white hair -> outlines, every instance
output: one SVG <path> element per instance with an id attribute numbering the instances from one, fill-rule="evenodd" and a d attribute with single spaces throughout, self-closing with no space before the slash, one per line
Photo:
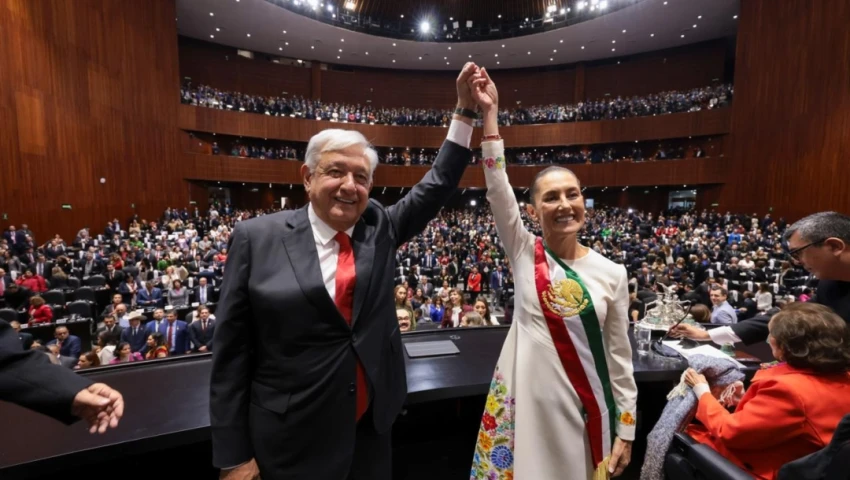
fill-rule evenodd
<path id="1" fill-rule="evenodd" d="M 364 155 L 370 164 L 370 181 L 378 163 L 378 155 L 366 138 L 359 132 L 354 130 L 332 129 L 326 129 L 313 136 L 309 141 L 305 155 L 305 162 L 311 172 L 314 172 L 323 153 L 339 151 L 346 149 L 353 146 L 361 146 L 364 150 Z"/>

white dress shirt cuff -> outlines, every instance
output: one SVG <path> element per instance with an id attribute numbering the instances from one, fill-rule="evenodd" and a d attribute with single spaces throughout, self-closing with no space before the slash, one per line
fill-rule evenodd
<path id="1" fill-rule="evenodd" d="M 452 120 L 449 129 L 447 136 L 447 140 L 451 141 L 456 144 L 464 147 L 469 148 L 471 142 L 471 138 L 473 130 L 472 126 L 458 120 Z"/>
<path id="2" fill-rule="evenodd" d="M 711 341 L 719 345 L 738 343 L 742 341 L 729 326 L 725 326 L 708 330 Z"/>
<path id="3" fill-rule="evenodd" d="M 709 393 L 710 393 L 710 388 L 708 384 L 704 383 L 699 383 L 701 384 L 698 384 L 693 387 L 693 391 L 698 399 L 704 394 Z"/>

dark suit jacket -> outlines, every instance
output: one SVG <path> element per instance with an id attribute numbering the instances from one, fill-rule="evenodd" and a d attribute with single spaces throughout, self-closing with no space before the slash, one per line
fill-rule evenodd
<path id="1" fill-rule="evenodd" d="M 121 341 L 122 331 L 123 330 L 121 326 L 116 324 L 113 328 L 111 332 L 107 334 L 113 341 L 117 346 L 117 343 Z M 108 332 L 105 326 L 97 330 L 96 334 L 99 337 L 101 333 Z"/>
<path id="2" fill-rule="evenodd" d="M 351 326 L 341 315 L 324 285 L 307 208 L 258 217 L 238 223 L 233 232 L 217 311 L 210 400 L 214 465 L 227 468 L 255 458 L 268 478 L 335 480 L 346 478 L 354 451 L 356 396 L 356 363 L 362 361 L 369 385 L 373 428 L 380 433 L 388 432 L 401 409 L 407 392 L 401 339 L 392 297 L 396 249 L 426 227 L 455 189 L 470 159 L 471 151 L 446 140 L 432 169 L 399 203 L 387 208 L 372 199 L 354 228 L 352 236 L 356 275 Z"/>
<path id="3" fill-rule="evenodd" d="M 89 386 L 92 382 L 83 376 L 51 364 L 43 352 L 32 350 L 23 350 L 18 335 L 6 321 L 0 320 L 0 400 L 11 402 L 69 424 L 74 422 L 78 419 L 71 415 L 71 407 L 74 398 L 79 391 Z"/>
<path id="4" fill-rule="evenodd" d="M 82 346 L 81 339 L 74 335 L 69 335 L 63 343 L 60 349 L 60 356 L 66 356 L 71 357 L 78 360 L 81 353 Z M 51 345 L 58 343 L 56 339 L 50 341 L 47 345 Z"/>
<path id="5" fill-rule="evenodd" d="M 141 352 L 145 349 L 147 337 L 151 333 L 146 330 L 145 326 L 140 325 L 136 335 L 132 335 L 132 327 L 124 328 L 120 333 L 120 341 L 129 343 L 131 347 L 131 352 Z"/>
<path id="6" fill-rule="evenodd" d="M 192 350 L 197 352 L 201 346 L 205 346 L 208 351 L 213 351 L 213 339 L 215 328 L 215 321 L 209 318 L 207 322 L 207 327 L 205 331 L 202 329 L 202 325 L 200 319 L 197 319 L 190 324 L 189 325 L 189 337 L 192 344 Z"/>
<path id="7" fill-rule="evenodd" d="M 34 340 L 32 335 L 28 333 L 24 332 L 19 332 L 18 334 L 23 350 L 29 350 L 32 345 Z"/>
<path id="8" fill-rule="evenodd" d="M 208 283 L 206 286 L 206 303 L 210 303 L 214 302 L 213 295 L 214 291 L 214 287 Z M 197 286 L 193 295 L 192 301 L 200 303 L 201 299 L 200 295 L 201 285 Z"/>
<path id="9" fill-rule="evenodd" d="M 173 347 L 169 352 L 169 356 L 174 355 L 183 355 L 190 350 L 188 328 L 186 322 L 179 320 L 175 320 L 173 334 Z M 161 323 L 158 331 L 162 333 L 166 346 L 168 341 L 168 332 L 169 324 L 167 320 Z"/>

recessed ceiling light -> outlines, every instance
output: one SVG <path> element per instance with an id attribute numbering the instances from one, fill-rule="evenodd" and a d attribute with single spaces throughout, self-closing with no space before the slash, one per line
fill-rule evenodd
<path id="1" fill-rule="evenodd" d="M 366 53 L 365 51 L 365 55 L 369 55 L 369 54 L 368 50 Z"/>
<path id="2" fill-rule="evenodd" d="M 496 52 L 495 57 L 498 57 L 498 53 L 497 54 Z"/>
<path id="3" fill-rule="evenodd" d="M 616 40 L 612 40 L 612 44 L 615 44 L 616 42 Z"/>
<path id="4" fill-rule="evenodd" d="M 503 44 L 500 46 L 503 48 L 505 48 L 505 45 Z"/>
<path id="5" fill-rule="evenodd" d="M 452 21 L 453 21 L 453 17 L 450 17 L 449 20 Z"/>
<path id="6" fill-rule="evenodd" d="M 403 13 L 402 15 L 401 13 L 400 18 L 402 18 L 403 20 L 404 16 Z"/>
<path id="7" fill-rule="evenodd" d="M 554 48 L 553 53 L 557 53 L 557 49 L 555 49 Z"/>
<path id="8" fill-rule="evenodd" d="M 563 43 L 563 39 L 561 39 L 559 43 Z"/>
<path id="9" fill-rule="evenodd" d="M 699 14 L 698 19 L 702 19 L 702 16 L 700 15 Z"/>
<path id="10" fill-rule="evenodd" d="M 396 60 L 394 59 L 393 58 L 392 63 L 396 63 Z"/>
<path id="11" fill-rule="evenodd" d="M 287 42 L 285 42 L 285 45 L 287 46 L 290 44 Z"/>
<path id="12" fill-rule="evenodd" d="M 287 31 L 285 30 L 281 31 L 284 33 L 282 34 L 287 34 Z"/>
<path id="13" fill-rule="evenodd" d="M 419 60 L 423 60 L 422 59 L 421 55 L 420 57 L 418 57 Z"/>
<path id="14" fill-rule="evenodd" d="M 214 13 L 212 12 L 211 11 L 209 15 L 211 16 L 214 16 Z"/>
<path id="15" fill-rule="evenodd" d="M 339 52 L 341 53 L 344 51 L 341 49 L 339 49 Z"/>
<path id="16" fill-rule="evenodd" d="M 738 17 L 738 15 L 735 15 L 734 14 L 733 19 L 737 19 Z"/>
<path id="17" fill-rule="evenodd" d="M 281 47 L 279 47 L 279 51 L 282 51 L 284 49 Z"/>
<path id="18" fill-rule="evenodd" d="M 498 17 L 497 18 L 501 19 L 502 17 L 502 15 L 500 14 L 496 16 Z"/>
<path id="19" fill-rule="evenodd" d="M 683 34 L 682 33 L 681 38 L 685 38 L 685 35 Z"/>
<path id="20" fill-rule="evenodd" d="M 628 30 L 624 29 L 623 28 L 622 33 L 627 33 L 627 31 Z"/>
<path id="21" fill-rule="evenodd" d="M 449 65 L 450 65 L 450 62 L 447 61 L 446 64 Z"/>
<path id="22" fill-rule="evenodd" d="M 247 37 L 251 37 L 251 34 L 249 33 L 248 32 Z"/>
<path id="23" fill-rule="evenodd" d="M 653 33 L 649 36 L 654 37 L 654 33 Z"/>
<path id="24" fill-rule="evenodd" d="M 617 61 L 618 66 L 621 62 L 619 61 Z"/>
<path id="25" fill-rule="evenodd" d="M 214 34 L 213 36 L 211 33 L 210 38 L 214 38 Z"/>
<path id="26" fill-rule="evenodd" d="M 551 58 L 550 57 L 550 61 L 553 61 L 555 59 Z"/>
<path id="27" fill-rule="evenodd" d="M 344 38 L 341 38 L 341 42 L 344 42 L 345 41 Z"/>
<path id="28" fill-rule="evenodd" d="M 316 49 L 314 48 L 316 47 L 311 45 L 311 49 Z"/>
<path id="29" fill-rule="evenodd" d="M 449 45 L 448 50 L 451 50 L 453 48 L 450 46 Z"/>
<path id="30" fill-rule="evenodd" d="M 501 64 L 499 63 L 501 62 L 497 61 L 497 65 Z"/>
<path id="31" fill-rule="evenodd" d="M 612 48 L 612 52 L 616 51 L 616 49 L 614 48 Z"/>
<path id="32" fill-rule="evenodd" d="M 585 49 L 585 46 L 581 46 L 581 49 Z"/>
<path id="33" fill-rule="evenodd" d="M 447 57 L 444 57 L 444 60 L 447 60 Z"/>
<path id="34" fill-rule="evenodd" d="M 693 28 L 697 28 L 697 24 L 695 24 L 694 23 Z"/>
<path id="35" fill-rule="evenodd" d="M 393 43 L 392 46 L 395 47 L 396 45 L 396 43 Z"/>
<path id="36" fill-rule="evenodd" d="M 663 5 L 667 5 L 668 3 L 669 2 L 665 1 L 664 0 Z"/>
<path id="37" fill-rule="evenodd" d="M 528 55 L 532 54 L 531 53 L 531 51 L 528 51 Z"/>
<path id="38" fill-rule="evenodd" d="M 220 28 L 216 27 L 216 32 L 220 32 Z"/>

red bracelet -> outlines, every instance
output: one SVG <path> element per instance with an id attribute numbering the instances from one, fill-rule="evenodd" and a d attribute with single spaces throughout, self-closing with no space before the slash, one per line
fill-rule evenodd
<path id="1" fill-rule="evenodd" d="M 498 134 L 492 134 L 490 135 L 484 135 L 482 138 L 482 142 L 489 141 L 498 140 L 502 140 L 502 137 Z"/>

